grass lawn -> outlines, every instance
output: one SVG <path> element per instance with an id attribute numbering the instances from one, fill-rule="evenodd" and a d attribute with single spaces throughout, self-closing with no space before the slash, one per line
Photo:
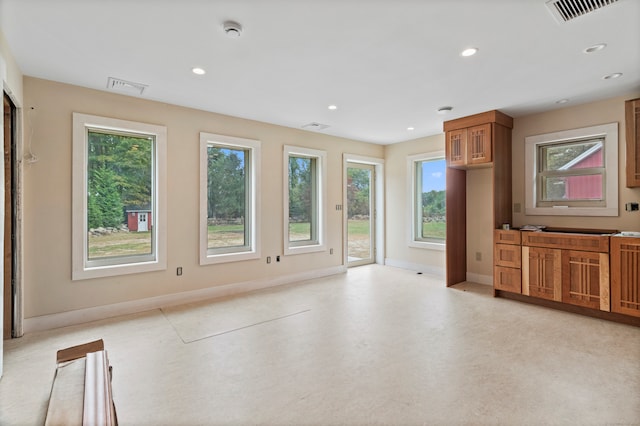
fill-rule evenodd
<path id="1" fill-rule="evenodd" d="M 146 254 L 151 254 L 151 232 L 122 232 L 99 236 L 89 236 L 89 259 L 97 259 L 107 257 Z M 208 229 L 208 248 L 240 246 L 244 245 L 244 225 L 210 225 Z M 348 220 L 348 238 L 350 246 L 360 244 L 369 238 L 370 220 Z M 290 223 L 290 241 L 301 241 L 308 240 L 310 235 L 310 223 Z M 444 222 L 423 223 L 423 236 L 444 239 L 446 234 L 446 227 Z"/>
<path id="2" fill-rule="evenodd" d="M 98 259 L 108 257 L 147 254 L 151 254 L 151 231 L 146 232 L 120 232 L 98 236 L 89 236 L 88 247 L 88 255 L 89 259 Z"/>
<path id="3" fill-rule="evenodd" d="M 446 233 L 446 222 L 424 222 L 422 229 L 422 237 L 438 238 L 445 239 Z"/>

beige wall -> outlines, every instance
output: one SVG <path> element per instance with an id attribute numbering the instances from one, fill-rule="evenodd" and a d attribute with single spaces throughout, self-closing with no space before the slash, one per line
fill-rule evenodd
<path id="1" fill-rule="evenodd" d="M 5 63 L 7 72 L 4 90 L 8 92 L 17 107 L 22 107 L 23 91 L 23 76 L 7 44 L 2 32 L 0 30 L 0 55 Z"/>
<path id="2" fill-rule="evenodd" d="M 469 170 L 466 172 L 467 210 L 466 222 L 467 226 L 467 279 L 471 281 L 478 281 L 487 284 L 491 283 L 489 277 L 493 275 L 493 225 L 492 184 L 492 170 L 487 168 Z M 480 260 L 475 256 L 480 252 Z"/>
<path id="3" fill-rule="evenodd" d="M 521 213 L 514 213 L 514 225 L 519 226 L 526 224 L 539 224 L 548 226 L 596 228 L 640 231 L 640 212 L 626 212 L 623 205 L 628 202 L 640 202 L 640 188 L 631 189 L 625 187 L 625 164 L 626 158 L 625 145 L 626 141 L 625 132 L 625 119 L 624 100 L 640 97 L 640 91 L 623 97 L 614 98 L 602 101 L 564 108 L 548 112 L 514 119 L 513 140 L 513 204 L 519 203 L 521 207 Z M 619 122 L 618 130 L 619 150 L 618 168 L 619 200 L 619 217 L 576 217 L 554 216 L 528 216 L 524 214 L 525 200 L 525 180 L 524 171 L 525 167 L 524 148 L 525 138 L 529 136 L 603 124 Z"/>
<path id="4" fill-rule="evenodd" d="M 40 161 L 25 168 L 25 317 L 30 317 L 205 288 L 227 284 L 296 274 L 312 269 L 332 268 L 342 263 L 342 215 L 330 207 L 342 203 L 342 153 L 385 158 L 386 230 L 385 257 L 388 263 L 433 272 L 444 271 L 445 252 L 408 247 L 410 192 L 407 186 L 407 156 L 444 150 L 444 134 L 436 135 L 385 147 L 160 103 L 31 78 L 24 78 L 25 105 L 36 108 L 32 124 L 34 128 L 33 148 Z M 168 127 L 168 267 L 167 271 L 71 282 L 71 115 L 73 111 L 164 125 Z M 200 131 L 257 139 L 263 142 L 262 212 L 262 260 L 207 266 L 198 266 L 198 136 Z M 334 255 L 319 253 L 282 257 L 282 263 L 265 264 L 264 257 L 282 254 L 282 147 L 286 144 L 326 150 L 328 154 L 328 248 L 334 248 Z M 640 190 L 624 188 L 624 100 L 637 96 L 632 95 L 515 119 L 513 134 L 513 199 L 524 208 L 524 140 L 526 136 L 617 121 L 620 125 L 620 218 L 528 217 L 521 213 L 514 213 L 514 226 L 533 223 L 557 226 L 574 226 L 639 230 L 640 214 L 624 212 L 624 202 L 640 201 Z M 467 173 L 467 274 L 487 277 L 492 274 L 492 227 L 490 198 L 491 172 L 481 169 Z M 177 266 L 184 267 L 184 275 L 178 278 L 174 272 Z M 482 260 L 475 260 L 478 252 Z"/>
<path id="5" fill-rule="evenodd" d="M 422 270 L 437 273 L 444 275 L 445 257 L 444 251 L 408 247 L 410 220 L 409 212 L 411 207 L 411 191 L 408 185 L 407 156 L 444 151 L 444 134 L 441 134 L 401 143 L 385 146 L 386 196 L 386 259 L 389 264 L 406 267 L 410 269 Z"/>
<path id="6" fill-rule="evenodd" d="M 331 207 L 342 203 L 342 157 L 344 152 L 371 157 L 383 158 L 384 147 L 349 140 L 130 97 L 32 78 L 24 78 L 25 104 L 36 109 L 33 118 L 33 149 L 40 161 L 25 168 L 25 318 L 235 283 L 295 274 L 311 270 L 335 267 L 342 264 L 342 213 Z M 168 129 L 167 169 L 168 181 L 168 259 L 166 271 L 78 281 L 71 281 L 71 193 L 72 111 L 162 125 Z M 263 259 L 218 265 L 198 266 L 199 136 L 200 131 L 262 140 L 262 224 L 261 235 Z M 282 153 L 284 144 L 327 150 L 328 170 L 327 248 L 334 248 L 334 255 L 328 252 L 283 256 L 281 263 L 266 264 L 265 256 L 283 255 L 283 198 Z M 183 277 L 176 276 L 177 266 L 183 267 Z"/>

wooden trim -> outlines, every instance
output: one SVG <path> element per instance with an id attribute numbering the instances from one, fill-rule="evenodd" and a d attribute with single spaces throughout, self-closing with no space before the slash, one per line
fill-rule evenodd
<path id="1" fill-rule="evenodd" d="M 529 254 L 529 247 L 523 246 L 522 249 L 522 294 L 528 296 L 530 295 L 529 284 L 530 286 L 530 272 L 529 267 L 530 269 Z"/>
<path id="2" fill-rule="evenodd" d="M 2 201 L 4 205 L 4 236 L 3 247 L 4 247 L 3 272 L 3 339 L 8 339 L 12 338 L 13 318 L 12 287 L 12 281 L 13 275 L 12 271 L 13 259 L 12 247 L 13 247 L 11 236 L 13 226 L 12 201 L 12 184 L 11 180 L 13 167 L 12 160 L 11 140 L 13 131 L 12 127 L 14 122 L 12 106 L 7 95 L 3 93 L 3 105 L 4 153 L 4 198 Z"/>
<path id="3" fill-rule="evenodd" d="M 522 294 L 513 293 L 505 291 L 495 290 L 495 296 L 527 303 L 554 309 L 578 314 L 600 319 L 607 320 L 624 324 L 640 327 L 640 317 L 635 317 L 618 313 L 586 308 L 579 306 L 553 301 L 545 299 L 526 296 Z"/>
<path id="4" fill-rule="evenodd" d="M 104 343 L 102 339 L 100 339 L 95 341 L 67 348 L 57 351 L 57 363 L 65 362 L 80 358 L 85 357 L 87 353 L 95 352 L 104 350 Z"/>
<path id="5" fill-rule="evenodd" d="M 626 155 L 626 187 L 640 187 L 640 102 L 640 98 L 625 101 Z"/>
<path id="6" fill-rule="evenodd" d="M 493 143 L 492 142 L 493 156 L 493 171 L 492 175 L 494 222 L 494 228 L 498 228 L 505 224 L 512 224 L 512 161 L 512 134 L 511 129 L 497 123 L 492 125 Z"/>
<path id="7" fill-rule="evenodd" d="M 466 128 L 488 123 L 496 123 L 511 129 L 513 128 L 513 118 L 497 110 L 494 110 L 485 112 L 452 120 L 447 121 L 443 123 L 443 128 L 445 132 L 459 129 Z"/>
<path id="8" fill-rule="evenodd" d="M 599 284 L 600 296 L 600 310 L 610 312 L 610 305 L 611 307 L 610 298 L 610 275 L 609 254 L 600 253 L 600 280 Z"/>
<path id="9" fill-rule="evenodd" d="M 562 302 L 562 250 L 553 250 L 553 255 L 554 259 L 553 263 L 555 267 L 554 266 L 553 281 L 554 286 L 553 287 L 554 295 L 553 297 L 554 301 Z"/>
<path id="10" fill-rule="evenodd" d="M 446 196 L 446 285 L 450 286 L 467 280 L 466 279 L 466 171 L 447 167 L 446 174 L 447 189 Z"/>

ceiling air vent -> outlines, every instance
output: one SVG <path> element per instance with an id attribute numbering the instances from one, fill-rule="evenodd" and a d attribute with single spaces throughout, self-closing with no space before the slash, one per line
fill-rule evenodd
<path id="1" fill-rule="evenodd" d="M 121 92 L 125 92 L 131 94 L 142 95 L 145 90 L 148 86 L 140 83 L 136 83 L 116 78 L 108 77 L 107 88 L 111 90 L 116 90 Z"/>
<path id="2" fill-rule="evenodd" d="M 618 0 L 550 0 L 545 3 L 554 17 L 559 23 L 564 23 L 586 14 L 593 12 L 604 7 L 618 2 Z"/>
<path id="3" fill-rule="evenodd" d="M 329 125 L 327 125 L 315 122 L 313 122 L 302 126 L 303 129 L 310 130 L 315 130 L 317 131 L 325 129 L 329 127 Z"/>

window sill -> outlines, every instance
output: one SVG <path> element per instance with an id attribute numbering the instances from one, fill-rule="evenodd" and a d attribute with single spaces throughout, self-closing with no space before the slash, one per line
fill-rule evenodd
<path id="1" fill-rule="evenodd" d="M 249 252 L 226 253 L 222 254 L 213 254 L 209 255 L 205 253 L 200 258 L 200 265 L 202 266 L 212 264 L 217 264 L 233 262 L 260 259 L 260 253 L 256 251 L 251 251 Z"/>
<path id="2" fill-rule="evenodd" d="M 530 208 L 525 208 L 525 214 L 532 216 L 586 216 L 597 217 L 618 216 L 618 208 L 596 207 L 564 207 L 560 208 L 548 207 L 542 207 Z"/>
<path id="3" fill-rule="evenodd" d="M 72 275 L 72 280 L 80 280 L 96 278 L 109 277 L 131 274 L 149 272 L 166 270 L 166 263 L 163 261 L 154 261 L 152 262 L 130 263 L 126 264 L 103 266 L 80 269 L 80 268 L 73 270 Z"/>
<path id="4" fill-rule="evenodd" d="M 284 251 L 284 255 L 293 255 L 300 254 L 317 252 L 326 251 L 325 245 L 306 245 L 308 246 L 285 247 Z"/>
<path id="5" fill-rule="evenodd" d="M 418 241 L 410 241 L 408 245 L 409 247 L 423 249 L 438 251 L 445 251 L 446 247 L 445 243 L 424 242 Z"/>

